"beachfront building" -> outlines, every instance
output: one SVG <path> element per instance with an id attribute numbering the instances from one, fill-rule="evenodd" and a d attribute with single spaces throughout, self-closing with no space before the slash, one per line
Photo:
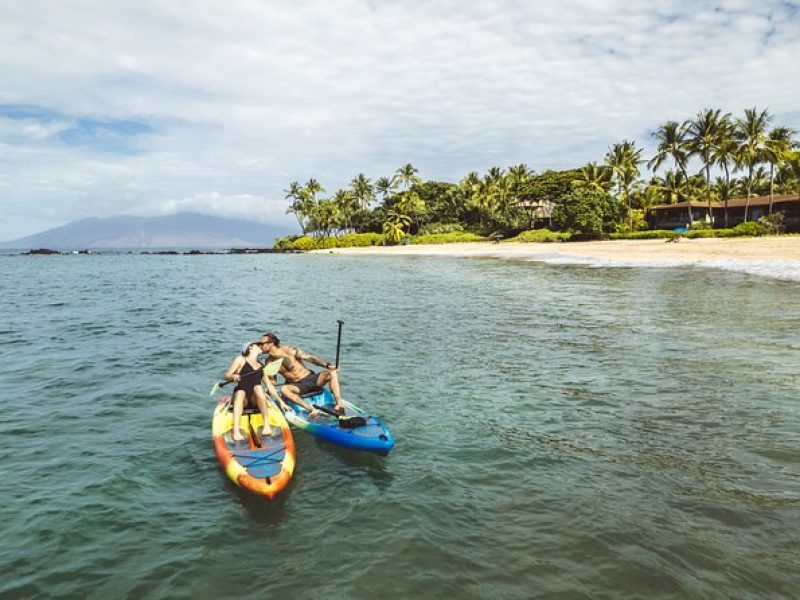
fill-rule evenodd
<path id="1" fill-rule="evenodd" d="M 550 200 L 543 199 L 539 199 L 532 197 L 522 196 L 518 201 L 518 206 L 524 210 L 528 217 L 529 225 L 528 229 L 533 229 L 537 222 L 542 221 L 547 221 L 548 226 L 552 228 L 552 215 L 553 205 Z"/>
<path id="2" fill-rule="evenodd" d="M 692 221 L 704 221 L 718 228 L 725 227 L 725 204 L 721 202 L 712 202 L 710 212 L 708 202 L 693 201 L 653 206 L 648 212 L 647 218 L 650 229 L 672 229 L 689 226 L 689 212 L 691 206 Z M 745 210 L 747 210 L 747 221 L 756 221 L 761 217 L 769 214 L 770 196 L 760 196 L 749 198 L 736 198 L 728 200 L 727 209 L 728 216 L 727 221 L 728 227 L 733 227 L 745 221 Z M 774 195 L 772 201 L 772 213 L 782 212 L 784 216 L 784 224 L 787 231 L 800 231 L 800 195 Z"/>

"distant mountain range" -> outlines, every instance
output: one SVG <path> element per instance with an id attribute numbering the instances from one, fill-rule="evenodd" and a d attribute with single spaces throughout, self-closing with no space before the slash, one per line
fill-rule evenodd
<path id="1" fill-rule="evenodd" d="M 106 218 L 88 218 L 19 239 L 0 243 L 0 247 L 16 249 L 50 248 L 61 250 L 83 249 L 156 248 L 222 248 L 267 247 L 272 246 L 276 238 L 298 233 L 290 227 L 271 225 L 242 220 L 219 217 L 196 213 L 178 213 L 172 215 L 156 217 L 121 216 Z"/>

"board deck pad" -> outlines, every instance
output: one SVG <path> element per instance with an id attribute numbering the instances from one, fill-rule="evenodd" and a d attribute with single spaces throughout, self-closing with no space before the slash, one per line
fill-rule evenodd
<path id="1" fill-rule="evenodd" d="M 250 428 L 242 429 L 242 433 L 247 437 L 241 441 L 235 441 L 230 433 L 226 433 L 223 437 L 226 445 L 234 457 L 251 476 L 258 478 L 274 477 L 281 471 L 281 462 L 285 455 L 285 444 L 276 427 L 273 426 L 273 435 L 268 437 L 259 435 L 258 438 L 261 443 L 261 447 L 254 447 Z"/>

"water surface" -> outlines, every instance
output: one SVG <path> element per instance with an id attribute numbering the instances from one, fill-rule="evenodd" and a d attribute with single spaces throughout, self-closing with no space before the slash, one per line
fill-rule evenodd
<path id="1" fill-rule="evenodd" d="M 0 256 L 0 382 L 2 391 L 0 507 L 0 597 L 174 598 L 179 597 L 463 597 L 795 597 L 799 595 L 797 541 L 800 537 L 799 283 L 704 269 L 603 268 L 478 259 L 312 255 L 208 256 Z M 271 506 L 243 494 L 218 471 L 210 440 L 211 386 L 243 344 L 269 329 L 309 351 L 333 360 L 338 317 L 344 320 L 342 375 L 345 397 L 382 415 L 399 442 L 388 459 L 341 451 L 296 431 L 298 465 L 292 485 Z"/>

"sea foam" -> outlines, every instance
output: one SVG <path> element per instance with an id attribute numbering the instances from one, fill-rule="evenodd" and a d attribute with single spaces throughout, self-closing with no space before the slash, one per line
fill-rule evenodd
<path id="1" fill-rule="evenodd" d="M 607 258 L 589 257 L 557 252 L 521 254 L 515 253 L 505 253 L 501 251 L 490 255 L 496 258 L 542 262 L 550 264 L 568 264 L 598 267 L 678 268 L 683 267 L 718 269 L 786 281 L 800 281 L 800 261 L 790 260 L 740 259 L 695 259 L 667 258 L 661 259 Z"/>

